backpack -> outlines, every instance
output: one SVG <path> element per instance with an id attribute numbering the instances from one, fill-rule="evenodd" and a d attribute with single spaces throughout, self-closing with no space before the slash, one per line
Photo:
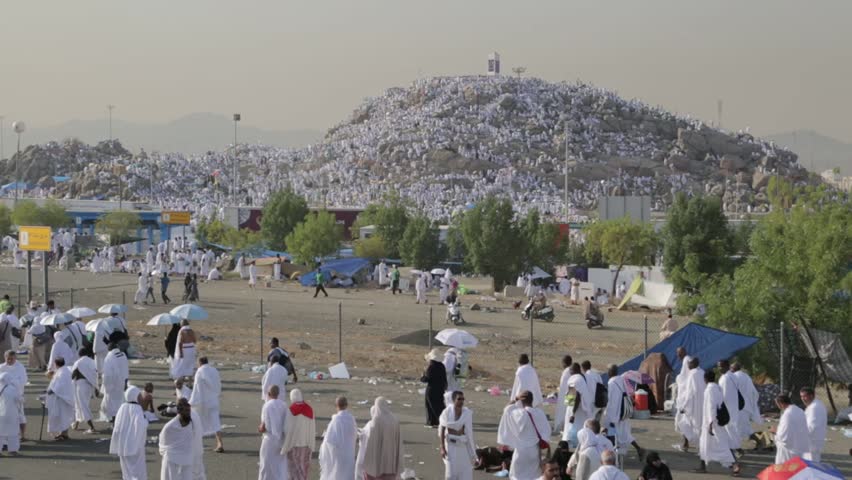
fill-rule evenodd
<path id="1" fill-rule="evenodd" d="M 722 427 L 726 426 L 730 421 L 730 414 L 726 406 L 723 402 L 717 410 L 716 415 L 716 419 L 719 426 Z"/>
<path id="2" fill-rule="evenodd" d="M 745 406 L 745 402 L 744 398 L 739 390 L 737 390 L 738 404 L 738 410 L 743 410 Z"/>
<path id="3" fill-rule="evenodd" d="M 466 378 L 469 370 L 468 357 L 467 353 L 463 351 L 459 351 L 456 355 L 456 363 L 454 369 L 453 375 L 457 378 Z"/>
<path id="4" fill-rule="evenodd" d="M 624 421 L 632 417 L 634 410 L 634 406 L 630 396 L 629 397 L 625 391 L 622 394 L 620 410 L 619 419 L 620 421 Z"/>
<path id="5" fill-rule="evenodd" d="M 594 406 L 597 408 L 603 408 L 607 406 L 608 400 L 608 390 L 607 386 L 602 383 L 597 383 L 594 394 Z"/>

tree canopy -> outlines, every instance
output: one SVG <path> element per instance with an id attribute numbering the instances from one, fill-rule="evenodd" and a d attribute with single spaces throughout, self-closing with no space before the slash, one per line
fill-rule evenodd
<path id="1" fill-rule="evenodd" d="M 142 223 L 139 217 L 136 213 L 129 211 L 114 211 L 106 214 L 99 218 L 96 223 L 96 231 L 100 234 L 108 235 L 110 245 L 114 246 L 122 244 L 130 237 L 135 235 L 137 229 L 141 227 Z"/>
<path id="2" fill-rule="evenodd" d="M 409 220 L 399 245 L 401 256 L 404 263 L 419 269 L 431 269 L 441 260 L 445 253 L 439 241 L 439 230 L 426 216 L 418 216 Z"/>
<path id="3" fill-rule="evenodd" d="M 337 224 L 334 216 L 326 211 L 321 211 L 314 214 L 310 214 L 305 217 L 304 221 L 297 224 L 294 230 L 284 239 L 289 251 L 294 257 L 296 261 L 313 267 L 318 259 L 336 252 L 342 237 L 342 231 L 341 226 Z"/>
<path id="4" fill-rule="evenodd" d="M 238 251 L 245 250 L 252 250 L 260 248 L 263 243 L 260 232 L 254 232 L 248 229 L 239 230 L 219 220 L 215 220 L 209 221 L 201 221 L 196 227 L 196 236 L 202 241 L 207 243 L 221 245 L 227 248 Z"/>
<path id="5" fill-rule="evenodd" d="M 499 199 L 489 196 L 463 215 L 460 226 L 466 251 L 465 266 L 476 273 L 492 276 L 495 293 L 513 281 L 522 266 L 523 245 L 524 241 L 520 229 L 515 221 L 511 202 L 506 199 Z"/>
<path id="6" fill-rule="evenodd" d="M 777 329 L 779 321 L 799 324 L 803 318 L 813 326 L 840 334 L 847 348 L 852 347 L 852 331 L 847 327 L 852 314 L 852 271 L 849 264 L 852 257 L 852 204 L 837 202 L 819 203 L 804 201 L 786 211 L 778 209 L 761 219 L 751 236 L 750 243 L 752 254 L 735 272 L 733 276 L 715 275 L 699 299 L 707 306 L 706 322 L 713 326 L 735 329 L 746 334 L 761 335 L 768 329 Z M 775 368 L 775 360 L 760 346 L 753 357 L 758 366 L 772 373 Z"/>
<path id="7" fill-rule="evenodd" d="M 596 222 L 587 227 L 586 246 L 587 254 L 593 255 L 598 254 L 604 262 L 617 266 L 610 292 L 615 292 L 619 274 L 624 265 L 651 266 L 657 250 L 657 240 L 652 225 L 645 223 L 637 223 L 626 217 L 618 219 Z"/>
<path id="8" fill-rule="evenodd" d="M 0 204 L 0 237 L 4 237 L 10 234 L 11 230 L 12 224 L 11 212 L 9 208 L 4 205 Z"/>
<path id="9" fill-rule="evenodd" d="M 361 227 L 372 225 L 376 227 L 375 236 L 379 236 L 383 240 L 386 256 L 393 258 L 401 258 L 400 246 L 409 218 L 406 201 L 401 198 L 398 193 L 393 192 L 386 195 L 381 202 L 368 205 L 358 216 L 350 230 L 353 237 L 358 239 Z"/>
<path id="10" fill-rule="evenodd" d="M 383 240 L 379 235 L 374 235 L 364 239 L 359 239 L 354 241 L 354 249 L 356 256 L 369 259 L 374 262 L 378 262 L 382 259 L 387 257 L 386 251 L 384 245 Z"/>
<path id="11" fill-rule="evenodd" d="M 309 210 L 305 199 L 288 189 L 274 193 L 264 206 L 260 224 L 262 237 L 268 247 L 275 250 L 286 250 L 285 239 L 293 230 L 298 223 L 304 220 Z"/>
<path id="12" fill-rule="evenodd" d="M 537 266 L 547 271 L 552 271 L 555 265 L 566 262 L 568 254 L 568 241 L 560 241 L 560 233 L 559 228 L 555 223 L 542 222 L 538 211 L 534 209 L 522 220 L 519 227 L 522 234 L 524 245 L 523 250 L 524 254 L 522 267 L 526 271 L 531 271 L 532 267 Z"/>
<path id="13" fill-rule="evenodd" d="M 48 199 L 42 206 L 38 206 L 34 201 L 28 200 L 21 200 L 13 210 L 11 216 L 12 221 L 15 225 L 22 226 L 48 226 L 54 228 L 61 228 L 70 225 L 70 220 L 66 212 L 65 208 L 53 199 Z"/>
<path id="14" fill-rule="evenodd" d="M 733 237 L 722 209 L 721 199 L 717 197 L 695 197 L 688 199 L 683 193 L 679 193 L 668 212 L 666 222 L 661 233 L 663 246 L 663 265 L 665 273 L 677 292 L 686 292 L 690 294 L 698 292 L 709 277 L 718 273 L 731 273 L 733 264 L 730 258 L 733 247 Z"/>

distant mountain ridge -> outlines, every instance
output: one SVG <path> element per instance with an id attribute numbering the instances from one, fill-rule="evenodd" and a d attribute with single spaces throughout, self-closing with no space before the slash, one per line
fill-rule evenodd
<path id="1" fill-rule="evenodd" d="M 839 168 L 841 175 L 848 176 L 852 175 L 852 144 L 829 137 L 810 130 L 799 130 L 797 131 L 765 136 L 764 138 L 795 152 L 799 158 L 799 164 L 803 167 L 815 172 L 820 173 L 828 169 Z"/>
<path id="2" fill-rule="evenodd" d="M 163 124 L 135 123 L 113 118 L 113 137 L 130 150 L 136 152 L 141 148 L 147 151 L 201 153 L 213 150 L 222 150 L 233 142 L 234 134 L 233 122 L 230 116 L 211 113 L 193 113 Z M 107 139 L 109 132 L 108 118 L 94 120 L 72 120 L 56 126 L 32 128 L 25 133 L 22 146 L 33 144 L 42 144 L 52 141 L 61 141 L 68 138 L 76 138 L 85 143 L 94 144 Z M 238 127 L 238 142 L 243 143 L 262 144 L 282 147 L 299 148 L 320 141 L 324 135 L 324 131 L 307 129 L 282 131 L 268 130 L 250 126 L 241 121 Z M 10 148 L 6 148 L 4 153 L 8 158 L 14 153 Z M 11 139 L 11 134 L 7 130 L 5 141 Z M 9 141 L 6 146 L 13 144 Z"/>

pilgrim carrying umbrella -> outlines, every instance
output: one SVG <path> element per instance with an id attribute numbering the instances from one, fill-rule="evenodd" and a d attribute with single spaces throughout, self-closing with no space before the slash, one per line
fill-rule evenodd
<path id="1" fill-rule="evenodd" d="M 192 304 L 183 304 L 172 309 L 169 313 L 183 319 L 195 321 L 196 320 L 205 320 L 209 318 L 208 314 L 204 308 L 198 305 Z"/>

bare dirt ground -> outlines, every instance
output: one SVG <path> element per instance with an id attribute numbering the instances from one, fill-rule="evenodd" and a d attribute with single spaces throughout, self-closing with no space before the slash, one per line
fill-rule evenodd
<path id="1" fill-rule="evenodd" d="M 200 285 L 201 303 L 210 313 L 210 319 L 193 325 L 202 338 L 198 349 L 222 370 L 224 387 L 222 407 L 226 454 L 205 453 L 209 479 L 256 479 L 260 437 L 256 432 L 260 408 L 260 375 L 243 369 L 245 362 L 259 362 L 270 337 L 277 336 L 293 355 L 297 368 L 307 371 L 325 371 L 342 356 L 354 378 L 350 380 L 308 380 L 305 374 L 296 386 L 302 389 L 318 414 L 317 433 L 322 432 L 333 411 L 333 397 L 346 394 L 360 425 L 368 419 L 369 406 L 376 395 L 386 395 L 402 421 L 408 465 L 424 480 L 444 477 L 434 430 L 423 428 L 425 415 L 417 381 L 425 365 L 423 356 L 428 350 L 430 306 L 434 333 L 444 327 L 444 306 L 415 304 L 413 295 L 396 295 L 372 289 L 345 290 L 329 289 L 330 298 L 312 298 L 313 291 L 291 283 L 251 291 L 245 281 L 231 280 Z M 497 422 L 507 397 L 492 397 L 484 390 L 494 385 L 509 389 L 518 353 L 529 351 L 529 323 L 522 320 L 509 302 L 499 302 L 472 295 L 461 298 L 465 306 L 475 303 L 501 310 L 497 312 L 463 310 L 468 330 L 480 339 L 480 346 L 471 352 L 474 375 L 466 384 L 466 395 L 474 412 L 477 443 L 482 446 L 495 444 Z M 534 359 L 545 391 L 555 390 L 559 377 L 561 356 L 569 352 L 577 361 L 588 359 L 601 370 L 607 363 L 618 363 L 641 353 L 644 342 L 642 312 L 609 312 L 604 330 L 589 331 L 580 320 L 580 308 L 558 306 L 555 323 L 534 322 Z M 0 458 L 0 479 L 9 478 L 44 478 L 61 475 L 67 478 L 120 478 L 118 461 L 108 455 L 107 435 L 87 436 L 73 431 L 71 441 L 60 444 L 49 441 L 23 443 L 21 458 Z M 70 308 L 73 287 L 73 304 L 95 308 L 104 303 L 132 302 L 136 276 L 121 274 L 94 275 L 86 272 L 50 272 L 50 287 L 60 308 Z M 127 316 L 133 343 L 147 358 L 130 365 L 133 383 L 155 382 L 157 403 L 170 400 L 166 369 L 162 363 L 165 328 L 143 326 L 152 315 L 168 311 L 160 302 L 158 284 L 156 305 L 131 306 Z M 663 416 L 633 423 L 635 436 L 646 448 L 658 450 L 673 469 L 676 478 L 711 478 L 686 472 L 698 462 L 694 455 L 675 452 L 671 447 L 677 440 L 670 417 Z M 848 453 L 851 442 L 838 430 L 830 430 L 825 459 L 852 473 Z M 32 373 L 27 402 L 30 438 L 36 438 L 42 409 L 34 397 L 47 385 L 42 376 Z M 25 272 L 0 267 L 0 287 L 15 300 L 18 283 L 25 284 Z M 747 454 L 743 477 L 753 476 L 772 461 L 770 454 Z M 159 478 L 159 458 L 153 445 L 148 448 L 149 478 Z M 662 314 L 650 313 L 648 343 L 655 344 Z M 180 303 L 183 283 L 177 278 L 169 288 L 173 303 Z M 640 466 L 633 454 L 626 461 L 627 474 L 635 478 Z M 471 288 L 485 290 L 488 282 L 481 279 L 466 279 L 461 282 Z M 41 294 L 41 271 L 34 271 L 34 294 Z M 264 312 L 263 347 L 260 336 L 260 299 Z M 152 423 L 148 433 L 155 436 L 161 425 Z M 315 461 L 311 478 L 319 478 Z M 477 471 L 475 479 L 492 477 Z M 711 472 L 725 474 L 717 465 Z"/>

